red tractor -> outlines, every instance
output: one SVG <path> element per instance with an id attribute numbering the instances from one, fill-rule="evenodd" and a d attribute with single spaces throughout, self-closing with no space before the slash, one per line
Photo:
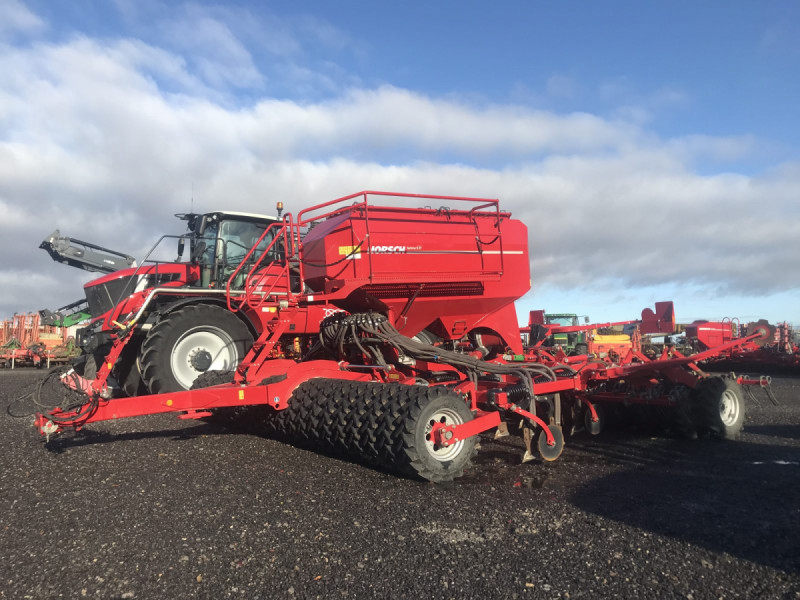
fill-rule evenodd
<path id="1" fill-rule="evenodd" d="M 462 473 L 474 451 L 477 434 L 514 423 L 523 425 L 527 461 L 536 447 L 543 460 L 556 460 L 564 447 L 563 426 L 581 418 L 593 434 L 602 428 L 603 406 L 639 404 L 655 407 L 659 416 L 671 414 L 687 433 L 705 433 L 726 439 L 738 435 L 745 415 L 741 390 L 735 381 L 706 375 L 695 364 L 696 357 L 664 355 L 654 360 L 633 352 L 622 363 L 585 356 L 555 356 L 523 349 L 513 303 L 531 287 L 526 226 L 500 209 L 498 200 L 361 192 L 288 215 L 265 229 L 219 290 L 227 309 L 217 304 L 200 309 L 226 319 L 242 314 L 261 316 L 261 332 L 235 371 L 229 361 L 216 370 L 216 352 L 189 356 L 200 375 L 190 390 L 114 399 L 108 387 L 109 374 L 139 334 L 139 324 L 147 320 L 160 287 L 133 291 L 107 313 L 110 346 L 93 379 L 68 371 L 59 375 L 65 399 L 35 422 L 47 437 L 67 428 L 79 428 L 96 421 L 176 411 L 183 418 L 205 418 L 226 407 L 252 406 L 249 418 L 290 437 L 323 449 L 345 451 L 371 464 L 434 481 L 451 480 Z M 177 337 L 155 321 L 141 352 L 165 356 Z M 670 302 L 644 319 L 663 333 L 672 333 L 675 324 Z M 397 198 L 431 204 L 446 201 L 456 206 L 409 208 L 392 205 Z M 172 311 L 186 321 L 199 307 L 187 304 Z M 168 288 L 178 302 L 187 288 L 182 285 Z M 384 206 L 369 202 L 372 197 L 384 198 Z M 200 241 L 192 256 L 202 256 Z"/>
<path id="2" fill-rule="evenodd" d="M 133 257 L 77 239 L 62 237 L 57 230 L 40 245 L 56 260 L 86 270 L 107 273 L 85 284 L 85 299 L 69 306 L 74 309 L 77 304 L 90 316 L 90 324 L 77 333 L 83 356 L 76 367 L 88 379 L 96 377 L 97 367 L 111 348 L 121 308 L 145 298 L 145 309 L 133 330 L 125 351 L 116 362 L 109 380 L 114 388 L 129 394 L 172 391 L 189 388 L 198 375 L 208 369 L 232 369 L 240 362 L 262 329 L 263 320 L 256 311 L 245 310 L 233 315 L 227 308 L 225 288 L 231 273 L 238 267 L 256 240 L 280 218 L 264 215 L 224 211 L 175 215 L 188 222 L 188 233 L 178 236 L 163 236 L 147 255 L 154 255 L 165 240 L 178 240 L 178 258 L 175 262 L 145 259 L 144 265 L 136 267 Z M 190 246 L 190 261 L 181 262 L 187 239 Z M 269 244 L 266 237 L 261 244 Z"/>

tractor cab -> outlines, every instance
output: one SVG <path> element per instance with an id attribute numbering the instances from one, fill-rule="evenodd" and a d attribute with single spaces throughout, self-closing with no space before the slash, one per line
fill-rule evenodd
<path id="1" fill-rule="evenodd" d="M 570 354 L 575 352 L 584 353 L 586 346 L 586 332 L 559 333 L 555 333 L 552 337 L 552 339 L 545 342 L 544 346 L 561 346 L 566 353 Z M 563 326 L 576 326 L 580 325 L 580 318 L 577 314 L 571 313 L 545 313 L 544 318 L 546 324 L 551 324 Z M 585 323 L 589 322 L 588 317 L 582 317 Z"/>
<path id="2" fill-rule="evenodd" d="M 275 223 L 280 222 L 279 218 L 264 215 L 238 212 L 217 211 L 203 214 L 185 214 L 176 216 L 187 221 L 190 232 L 190 258 L 200 266 L 200 278 L 198 285 L 203 288 L 224 288 L 229 278 L 268 228 Z M 254 263 L 271 242 L 278 228 L 273 228 L 260 242 L 248 261 Z M 240 281 L 232 281 L 232 287 L 237 290 L 243 288 L 246 269 L 240 269 Z M 272 256 L 260 261 L 262 264 L 281 260 L 279 249 L 271 250 Z M 183 253 L 182 239 L 179 243 L 179 255 Z"/>

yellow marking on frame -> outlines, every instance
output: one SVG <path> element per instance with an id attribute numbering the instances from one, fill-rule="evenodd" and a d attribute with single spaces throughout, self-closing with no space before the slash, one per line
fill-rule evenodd
<path id="1" fill-rule="evenodd" d="M 358 251 L 359 246 L 338 246 L 338 252 L 340 256 L 345 256 L 349 260 L 361 258 L 361 253 L 362 252 Z"/>
<path id="2" fill-rule="evenodd" d="M 238 399 L 240 400 L 244 400 L 244 390 L 239 390 L 238 393 Z"/>
<path id="3" fill-rule="evenodd" d="M 167 401 L 166 399 L 166 404 L 169 408 L 170 407 L 173 405 L 173 400 L 169 399 Z"/>

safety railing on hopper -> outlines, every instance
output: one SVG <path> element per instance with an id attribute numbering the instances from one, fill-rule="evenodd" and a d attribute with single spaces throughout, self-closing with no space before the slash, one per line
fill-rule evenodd
<path id="1" fill-rule="evenodd" d="M 475 224 L 477 230 L 476 213 L 484 208 L 494 208 L 492 212 L 496 218 L 497 237 L 500 243 L 500 274 L 504 269 L 504 255 L 500 230 L 501 217 L 508 217 L 511 213 L 499 211 L 499 200 L 486 198 L 403 193 L 366 190 L 326 202 L 303 210 L 298 213 L 293 236 L 298 240 L 298 248 L 300 259 L 300 280 L 304 281 L 304 266 L 302 258 L 302 248 L 301 228 L 344 212 L 356 209 L 363 210 L 365 223 L 365 239 L 354 245 L 353 253 L 361 249 L 364 244 L 368 244 L 370 232 L 369 227 L 369 196 L 376 196 L 398 198 L 410 198 L 422 200 L 450 201 L 476 203 L 470 210 L 446 209 L 442 207 L 436 210 L 431 207 L 416 208 L 383 206 L 379 207 L 382 212 L 393 211 L 400 213 L 407 213 L 411 211 L 431 211 L 435 212 L 445 210 L 449 212 L 466 214 Z M 318 211 L 353 200 L 359 198 L 364 199 L 328 211 L 321 214 L 312 214 Z M 369 279 L 372 280 L 372 253 L 367 251 Z M 484 242 L 476 235 L 479 252 L 482 246 L 496 241 Z"/>
<path id="2" fill-rule="evenodd" d="M 501 213 L 499 209 L 499 200 L 487 200 L 484 204 L 474 207 L 470 211 L 470 215 L 475 226 L 476 234 L 476 240 L 479 252 L 483 258 L 483 253 L 482 246 L 492 244 L 497 240 L 500 246 L 499 250 L 500 266 L 499 274 L 502 275 L 504 272 L 504 261 L 503 238 L 500 232 L 501 215 L 510 217 L 510 213 Z M 474 216 L 475 212 L 482 208 L 494 206 L 496 218 L 495 227 L 497 232 L 494 238 L 487 242 L 481 241 L 477 220 Z"/>

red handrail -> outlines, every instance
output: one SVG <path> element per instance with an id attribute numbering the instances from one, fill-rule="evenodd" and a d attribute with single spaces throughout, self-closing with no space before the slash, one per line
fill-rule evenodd
<path id="1" fill-rule="evenodd" d="M 510 216 L 510 213 L 499 211 L 499 200 L 476 197 L 416 194 L 365 190 L 310 207 L 299 212 L 294 227 L 292 238 L 297 240 L 298 245 L 297 249 L 300 262 L 300 278 L 304 281 L 304 268 L 302 259 L 303 249 L 300 228 L 347 211 L 363 210 L 367 235 L 369 231 L 369 196 L 377 196 L 401 198 L 413 198 L 427 200 L 439 200 L 478 203 L 469 210 L 451 209 L 452 213 L 466 215 L 473 221 L 477 212 L 485 208 L 495 208 L 492 212 L 496 217 L 499 237 L 499 224 L 502 216 Z M 344 206 L 339 206 L 332 210 L 309 217 L 308 215 L 325 208 L 341 204 L 361 197 L 363 200 Z M 409 207 L 401 207 L 380 206 L 381 211 L 409 212 Z M 500 236 L 500 273 L 504 272 L 504 258 L 502 236 Z M 372 255 L 368 251 L 369 271 L 369 276 L 372 277 Z M 440 209 L 420 209 L 415 210 L 430 210 L 434 212 Z"/>
<path id="2" fill-rule="evenodd" d="M 282 232 L 285 247 L 287 246 L 286 241 L 286 233 L 287 227 L 291 228 L 290 214 L 287 214 L 283 221 L 273 223 L 268 227 L 264 231 L 245 256 L 228 279 L 226 286 L 226 297 L 229 310 L 236 312 L 246 303 L 252 306 L 250 299 L 250 278 L 263 261 L 275 244 L 281 237 Z M 234 280 L 265 237 L 274 227 L 280 228 L 281 232 L 276 233 L 271 241 L 255 261 L 252 267 L 248 272 L 244 279 L 244 293 L 237 307 L 234 307 L 232 300 L 231 287 Z M 271 292 L 280 277 L 279 274 L 270 290 Z M 286 288 L 290 290 L 290 286 Z"/>
<path id="3" fill-rule="evenodd" d="M 480 203 L 480 205 L 471 209 L 470 214 L 480 209 L 494 206 L 499 215 L 499 200 L 473 197 L 417 194 L 375 191 L 368 190 L 352 194 L 305 209 L 298 213 L 297 225 L 301 226 L 325 218 L 345 209 L 349 210 L 361 206 L 367 206 L 369 196 L 378 196 L 402 198 L 410 198 L 464 202 Z M 321 215 L 317 215 L 312 218 L 303 218 L 308 213 L 353 199 L 358 197 L 363 197 L 363 201 L 333 210 Z M 408 211 L 407 207 L 398 210 Z M 393 207 L 380 207 L 390 209 Z"/>

